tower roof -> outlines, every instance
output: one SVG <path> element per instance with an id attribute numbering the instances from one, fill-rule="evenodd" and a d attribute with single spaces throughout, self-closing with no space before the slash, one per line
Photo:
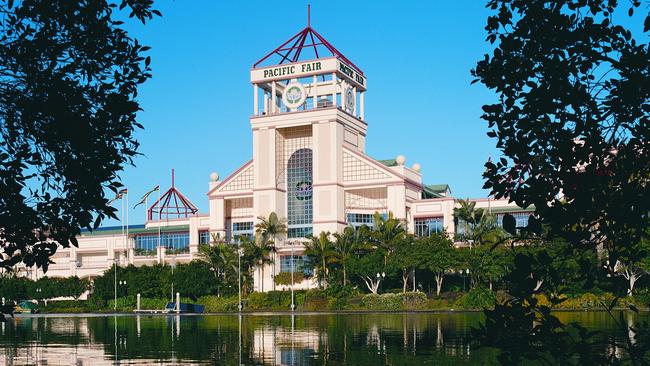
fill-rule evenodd
<path id="1" fill-rule="evenodd" d="M 149 220 L 153 220 L 155 215 L 158 220 L 174 218 L 186 218 L 198 213 L 198 208 L 177 189 L 175 187 L 174 171 L 172 168 L 172 183 L 170 188 L 157 200 L 154 203 L 148 210 L 148 216 Z"/>
<path id="2" fill-rule="evenodd" d="M 301 61 L 301 56 L 303 56 L 302 60 L 329 57 L 336 57 L 356 70 L 359 74 L 363 75 L 363 72 L 314 29 L 310 26 L 310 11 L 308 6 L 308 23 L 306 27 L 283 43 L 278 47 L 253 64 L 253 68 L 257 68 L 267 60 L 272 64 L 276 64 L 291 63 Z"/>

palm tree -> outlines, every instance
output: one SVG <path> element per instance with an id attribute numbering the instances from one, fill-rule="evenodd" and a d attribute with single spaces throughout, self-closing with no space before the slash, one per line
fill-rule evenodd
<path id="1" fill-rule="evenodd" d="M 276 241 L 278 236 L 286 233 L 287 231 L 286 219 L 280 219 L 275 212 L 271 212 L 268 218 L 261 216 L 258 217 L 259 222 L 255 225 L 256 231 L 260 235 L 272 238 L 273 265 L 272 268 L 272 276 L 275 277 L 276 267 L 275 263 L 277 262 L 275 246 L 278 245 Z M 275 290 L 275 281 L 273 281 L 273 290 Z"/>
<path id="2" fill-rule="evenodd" d="M 406 234 L 406 230 L 402 222 L 393 216 L 392 212 L 389 212 L 388 216 L 385 218 L 377 212 L 374 215 L 374 228 L 372 232 L 372 236 L 377 246 L 384 252 L 384 264 L 386 264 L 388 255 L 394 250 L 395 245 L 401 241 Z"/>
<path id="3" fill-rule="evenodd" d="M 333 244 L 333 250 L 338 260 L 342 267 L 343 275 L 343 285 L 347 285 L 347 268 L 349 260 L 361 249 L 366 249 L 369 235 L 369 231 L 367 226 L 363 225 L 358 227 L 349 226 L 344 229 L 343 233 L 337 233 L 333 234 L 336 240 Z"/>
<path id="4" fill-rule="evenodd" d="M 263 290 L 263 279 L 264 267 L 265 265 L 273 262 L 269 255 L 273 250 L 272 244 L 269 240 L 268 236 L 258 234 L 252 240 L 246 237 L 242 237 L 243 241 L 241 243 L 244 253 L 244 262 L 246 262 L 250 265 L 247 266 L 252 278 L 252 273 L 257 266 L 260 270 L 259 280 L 261 293 Z"/>
<path id="5" fill-rule="evenodd" d="M 503 230 L 497 228 L 495 215 L 482 208 L 476 208 L 476 202 L 472 202 L 468 200 L 459 199 L 456 202 L 461 206 L 454 208 L 454 215 L 457 226 L 462 219 L 464 226 L 464 239 L 474 241 L 479 245 L 486 244 L 495 244 L 504 237 Z"/>
<path id="6" fill-rule="evenodd" d="M 307 256 L 309 263 L 315 270 L 320 287 L 327 286 L 327 280 L 330 265 L 337 261 L 336 255 L 333 244 L 329 239 L 330 233 L 328 232 L 321 232 L 318 237 L 312 237 L 310 242 L 305 243 L 305 248 L 304 255 Z"/>
<path id="7" fill-rule="evenodd" d="M 219 283 L 220 287 L 226 283 L 229 279 L 231 274 L 236 273 L 238 264 L 237 249 L 234 245 L 229 244 L 222 240 L 218 234 L 212 234 L 212 240 L 210 244 L 206 244 L 200 245 L 197 257 L 200 261 L 207 263 L 214 274 L 216 279 Z"/>

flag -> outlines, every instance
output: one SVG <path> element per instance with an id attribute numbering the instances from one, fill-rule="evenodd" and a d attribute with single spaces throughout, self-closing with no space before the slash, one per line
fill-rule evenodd
<path id="1" fill-rule="evenodd" d="M 108 203 L 109 205 L 118 200 L 123 198 L 123 195 L 128 193 L 128 189 L 124 188 L 116 193 L 116 196 L 112 199 L 108 201 Z"/>
<path id="2" fill-rule="evenodd" d="M 140 205 L 145 203 L 149 195 L 153 193 L 154 192 L 159 191 L 160 188 L 159 185 L 149 191 L 144 194 L 141 199 L 134 207 L 134 208 Z"/>

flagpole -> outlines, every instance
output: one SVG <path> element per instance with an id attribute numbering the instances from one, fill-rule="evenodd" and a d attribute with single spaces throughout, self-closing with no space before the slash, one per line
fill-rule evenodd
<path id="1" fill-rule="evenodd" d="M 128 197 L 129 193 L 127 187 L 126 196 L 126 239 L 125 237 L 126 242 L 125 242 L 127 257 L 127 262 L 131 263 L 130 262 L 130 253 L 129 232 L 129 201 Z"/>
<path id="2" fill-rule="evenodd" d="M 160 250 L 161 240 L 161 236 L 160 219 L 157 226 L 158 230 L 158 243 L 157 252 L 161 251 Z M 160 208 L 160 188 L 158 190 L 158 199 L 157 203 L 159 206 Z M 159 213 L 159 219 L 160 217 L 160 211 Z M 153 212 L 152 214 L 152 220 L 153 218 Z M 159 184 L 158 187 L 160 187 L 161 186 Z"/>

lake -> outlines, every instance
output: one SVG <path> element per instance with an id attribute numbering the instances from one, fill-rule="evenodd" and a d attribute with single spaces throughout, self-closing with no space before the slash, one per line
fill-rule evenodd
<path id="1" fill-rule="evenodd" d="M 496 350 L 470 347 L 470 329 L 481 321 L 482 313 L 430 313 L 318 314 L 266 314 L 182 316 L 88 315 L 75 316 L 51 315 L 20 317 L 0 324 L 0 365 L 107 365 L 112 364 L 135 365 L 167 364 L 272 365 L 408 365 L 416 364 L 455 365 L 495 364 Z M 566 312 L 557 314 L 564 323 L 575 321 L 591 330 L 603 331 L 603 336 L 618 338 L 622 336 L 605 312 Z M 649 316 L 626 313 L 627 321 L 631 323 Z"/>

